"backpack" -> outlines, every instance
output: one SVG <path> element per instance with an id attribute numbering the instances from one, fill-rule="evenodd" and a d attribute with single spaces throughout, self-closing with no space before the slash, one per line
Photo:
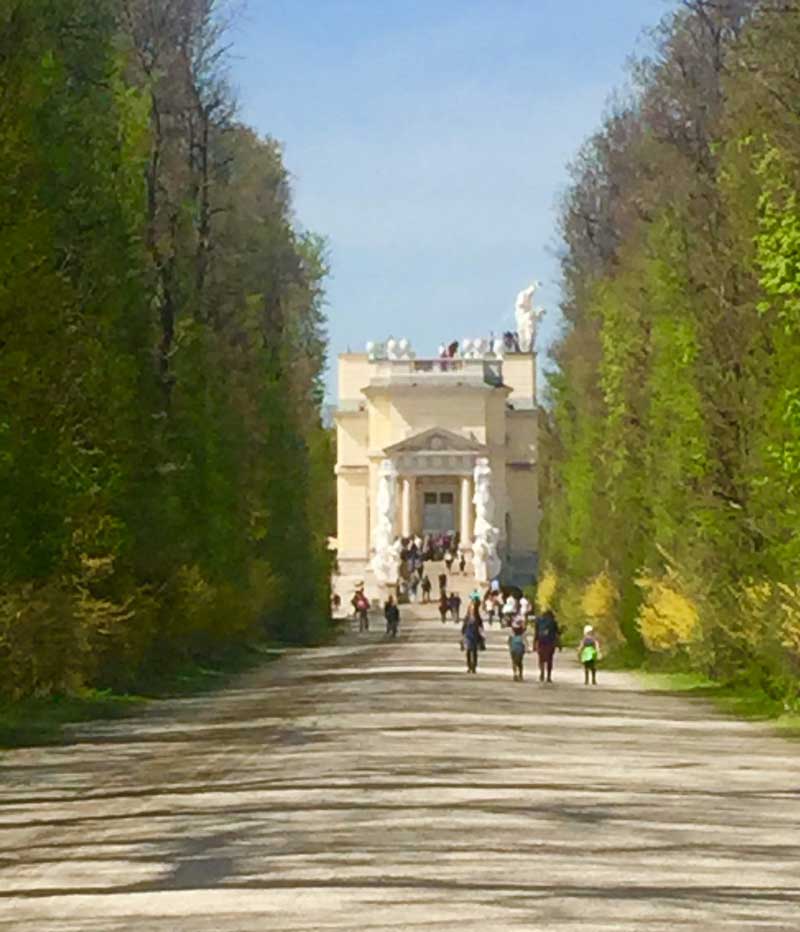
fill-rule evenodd
<path id="1" fill-rule="evenodd" d="M 357 609 L 360 611 L 365 611 L 369 609 L 369 604 L 366 598 L 362 597 L 357 600 Z"/>
<path id="2" fill-rule="evenodd" d="M 540 618 L 537 622 L 536 628 L 537 640 L 544 644 L 550 644 L 556 642 L 556 627 L 554 622 L 548 618 Z"/>
<path id="3" fill-rule="evenodd" d="M 583 663 L 593 662 L 598 656 L 597 643 L 591 642 L 583 645 L 580 651 L 579 659 Z"/>
<path id="4" fill-rule="evenodd" d="M 526 650 L 525 638 L 520 634 L 516 634 L 511 637 L 510 642 L 510 653 L 514 656 L 521 656 L 525 654 Z"/>

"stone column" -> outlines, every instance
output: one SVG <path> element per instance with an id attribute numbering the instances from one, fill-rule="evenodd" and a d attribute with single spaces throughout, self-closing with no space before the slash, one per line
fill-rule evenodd
<path id="1" fill-rule="evenodd" d="M 473 502 L 472 483 L 470 476 L 462 476 L 461 481 L 460 510 L 460 530 L 461 546 L 466 549 L 471 546 L 472 530 L 472 506 Z"/>
<path id="2" fill-rule="evenodd" d="M 403 477 L 401 483 L 401 536 L 407 538 L 411 536 L 412 508 L 412 497 L 413 489 L 412 480 L 408 477 Z"/>

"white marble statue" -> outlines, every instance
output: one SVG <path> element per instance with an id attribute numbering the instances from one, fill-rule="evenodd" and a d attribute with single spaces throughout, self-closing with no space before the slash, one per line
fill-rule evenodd
<path id="1" fill-rule="evenodd" d="M 398 339 L 391 336 L 384 342 L 369 341 L 366 345 L 366 350 L 369 361 L 388 360 L 396 361 L 399 360 L 410 360 L 415 358 L 415 354 L 408 339 L 404 338 Z"/>
<path id="2" fill-rule="evenodd" d="M 383 586 L 391 586 L 397 583 L 400 565 L 400 543 L 395 534 L 396 495 L 398 472 L 392 460 L 386 459 L 381 462 L 379 472 L 377 498 L 377 520 L 373 535 L 374 555 L 370 563 L 379 584 Z"/>
<path id="3" fill-rule="evenodd" d="M 488 459 L 482 457 L 477 459 L 474 474 L 475 492 L 473 498 L 475 509 L 475 520 L 473 536 L 473 561 L 475 576 L 478 583 L 485 586 L 500 574 L 501 563 L 497 550 L 499 531 L 493 524 L 495 507 L 491 486 L 491 469 Z"/>
<path id="4" fill-rule="evenodd" d="M 371 341 L 366 344 L 366 350 L 368 358 L 371 361 L 381 360 L 386 358 L 386 345 L 382 342 L 377 342 Z"/>
<path id="5" fill-rule="evenodd" d="M 534 297 L 541 284 L 537 281 L 518 294 L 515 307 L 515 314 L 518 338 L 521 352 L 533 352 L 535 346 L 537 323 L 544 313 L 544 308 L 533 306 Z"/>

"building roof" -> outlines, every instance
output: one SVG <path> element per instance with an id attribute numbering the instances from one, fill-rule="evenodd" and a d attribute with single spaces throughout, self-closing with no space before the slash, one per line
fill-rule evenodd
<path id="1" fill-rule="evenodd" d="M 480 443 L 474 439 L 440 427 L 434 427 L 415 434 L 385 448 L 385 453 L 390 456 L 397 453 L 422 451 L 465 452 L 480 453 L 487 449 Z"/>

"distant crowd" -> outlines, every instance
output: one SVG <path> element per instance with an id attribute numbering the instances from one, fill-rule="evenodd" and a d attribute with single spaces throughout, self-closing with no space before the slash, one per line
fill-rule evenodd
<path id="1" fill-rule="evenodd" d="M 432 595 L 433 584 L 425 569 L 426 562 L 443 562 L 447 572 L 439 576 L 439 587 L 446 586 L 447 575 L 455 571 L 463 575 L 466 571 L 467 559 L 458 533 L 453 534 L 443 533 L 436 535 L 427 535 L 423 538 L 418 537 L 402 538 L 400 554 L 401 564 L 397 592 L 398 602 L 415 602 L 430 603 Z"/>

